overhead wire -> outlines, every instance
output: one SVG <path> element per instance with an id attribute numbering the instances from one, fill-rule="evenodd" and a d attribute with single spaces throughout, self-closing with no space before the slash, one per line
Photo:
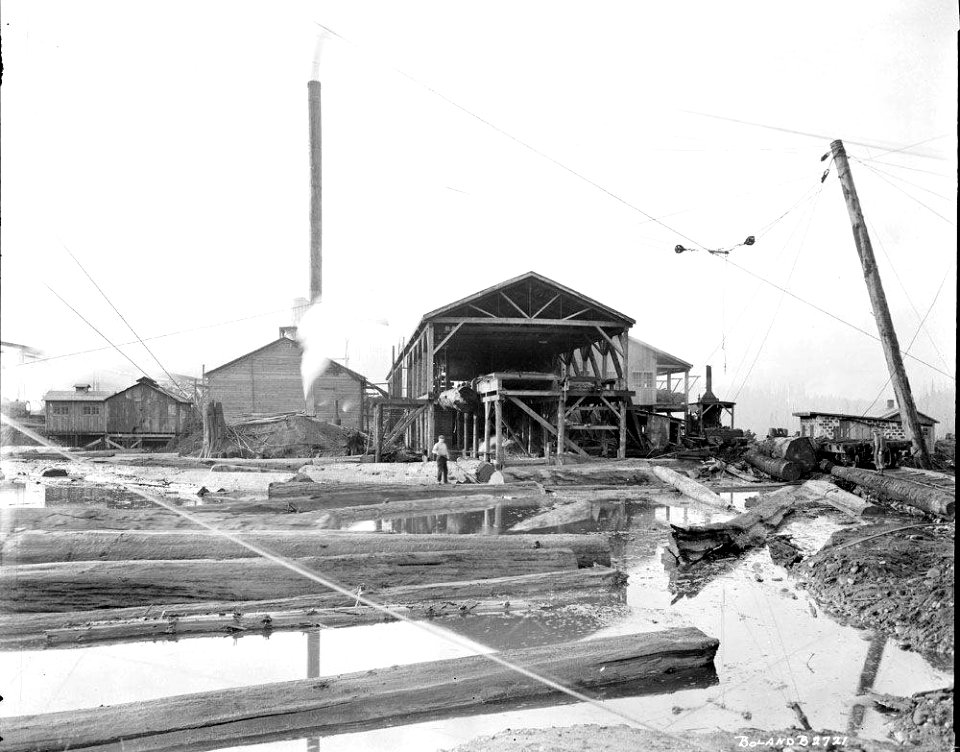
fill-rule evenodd
<path id="1" fill-rule="evenodd" d="M 103 290 L 72 251 L 61 241 L 62 246 L 67 253 L 74 261 L 84 274 L 136 338 L 141 345 L 153 359 L 170 380 L 175 387 L 185 396 L 188 394 L 148 346 Z"/>
<path id="2" fill-rule="evenodd" d="M 461 648 L 476 652 L 477 642 L 468 640 L 452 631 L 422 620 L 414 620 L 400 610 L 380 603 L 360 593 L 351 590 L 294 560 L 276 553 L 230 531 L 224 530 L 151 492 L 132 483 L 122 483 L 128 490 L 172 513 L 296 574 L 398 621 L 407 623 L 433 636 Z M 611 705 L 502 657 L 494 652 L 482 652 L 479 656 L 502 667 L 579 701 L 593 706 L 630 723 L 676 741 L 695 746 L 709 752 L 706 746 L 662 730 Z M 0 420 L 46 447 L 55 451 L 74 463 L 83 464 L 90 461 L 51 442 L 5 414 L 0 414 Z"/>
<path id="3" fill-rule="evenodd" d="M 931 207 L 888 179 L 882 174 L 871 166 L 858 159 L 856 161 L 878 176 L 879 178 L 910 199 L 949 224 L 956 227 L 956 222 L 949 218 L 941 214 Z"/>
<path id="4" fill-rule="evenodd" d="M 48 290 L 52 293 L 63 303 L 100 336 L 113 348 L 129 361 L 135 368 L 149 378 L 149 374 L 128 355 L 115 344 L 75 308 L 50 286 L 45 284 Z"/>
<path id="5" fill-rule="evenodd" d="M 901 176 L 893 174 L 874 165 L 869 165 L 863 160 L 857 157 L 850 157 L 859 163 L 863 166 L 874 170 L 874 171 L 923 191 L 943 200 L 953 202 L 955 201 L 955 197 L 951 198 L 912 181 L 906 179 Z"/>
<path id="6" fill-rule="evenodd" d="M 781 292 L 765 333 L 756 352 L 752 362 L 734 396 L 733 401 L 737 400 L 742 390 L 749 380 L 774 326 L 784 298 L 785 293 Z M 822 182 L 811 206 L 805 229 L 797 248 L 792 264 L 783 285 L 788 285 L 792 279 L 812 224 L 823 188 Z"/>
<path id="7" fill-rule="evenodd" d="M 658 218 L 620 196 L 604 186 L 564 163 L 516 136 L 459 103 L 446 95 L 391 64 L 387 63 L 391 70 L 426 90 L 437 97 L 533 153 L 600 191 L 620 203 L 679 236 L 700 247 L 705 248 L 702 244 L 685 234 L 668 225 Z M 362 49 L 359 45 L 319 22 L 313 22 L 319 27 L 331 35 L 358 49 Z"/>
<path id="8" fill-rule="evenodd" d="M 900 153 L 932 141 L 947 137 L 949 134 L 939 134 L 905 146 L 897 148 L 885 150 L 878 154 L 875 154 L 870 157 L 871 160 L 876 160 L 880 157 L 895 153 Z M 908 156 L 921 156 L 911 154 Z"/>
<path id="9" fill-rule="evenodd" d="M 948 269 L 943 278 L 926 312 L 920 321 L 916 331 L 906 349 L 905 354 L 909 352 L 916 340 L 921 330 L 923 330 L 926 320 L 933 309 L 939 297 L 941 292 L 955 265 L 955 261 Z M 892 376 L 888 376 L 887 380 L 884 383 L 873 400 L 860 416 L 864 418 L 867 414 L 880 399 L 892 380 Z"/>

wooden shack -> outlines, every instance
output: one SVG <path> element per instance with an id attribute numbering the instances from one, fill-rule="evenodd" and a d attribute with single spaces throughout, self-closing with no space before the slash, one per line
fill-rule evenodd
<path id="1" fill-rule="evenodd" d="M 72 391 L 49 391 L 44 395 L 45 411 L 45 432 L 50 436 L 69 437 L 77 444 L 82 438 L 105 434 L 107 423 L 106 399 L 110 396 L 109 392 L 92 390 L 90 384 L 77 384 Z"/>
<path id="2" fill-rule="evenodd" d="M 193 415 L 193 406 L 189 399 L 166 390 L 152 379 L 143 376 L 131 386 L 106 398 L 107 414 L 107 433 L 119 437 L 142 436 L 152 436 L 158 439 L 168 439 L 187 430 Z"/>
<path id="3" fill-rule="evenodd" d="M 372 398 L 386 394 L 360 374 L 332 360 L 314 382 L 309 397 L 305 397 L 301 372 L 302 349 L 296 338 L 296 327 L 281 327 L 278 339 L 205 373 L 204 380 L 207 398 L 221 402 L 227 423 L 255 415 L 302 412 L 333 423 L 365 430 Z"/>

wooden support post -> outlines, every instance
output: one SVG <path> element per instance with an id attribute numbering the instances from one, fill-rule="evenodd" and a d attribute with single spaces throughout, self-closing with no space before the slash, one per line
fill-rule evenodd
<path id="1" fill-rule="evenodd" d="M 469 417 L 469 413 L 464 413 L 462 425 L 462 447 L 463 445 L 462 453 L 462 457 L 468 457 L 469 441 L 468 423 Z"/>
<path id="2" fill-rule="evenodd" d="M 495 405 L 495 425 L 496 447 L 496 458 L 495 465 L 497 470 L 502 469 L 504 463 L 503 434 L 502 401 L 498 395 Z"/>
<path id="3" fill-rule="evenodd" d="M 619 405 L 620 409 L 619 414 L 619 434 L 618 459 L 626 459 L 627 429 L 627 412 L 628 400 L 622 400 Z"/>
<path id="4" fill-rule="evenodd" d="M 383 404 L 379 403 L 375 405 L 374 414 L 373 440 L 374 448 L 374 461 L 378 463 L 382 461 L 382 432 L 383 410 Z"/>
<path id="5" fill-rule="evenodd" d="M 479 441 L 478 430 L 478 414 L 474 413 L 472 416 L 472 443 L 470 456 L 476 459 L 478 452 L 478 445 Z"/>
<path id="6" fill-rule="evenodd" d="M 622 370 L 623 368 L 621 389 L 625 390 L 629 389 L 629 373 L 630 369 L 629 356 L 629 338 L 628 331 L 626 330 L 620 335 L 620 339 L 622 354 Z"/>
<path id="7" fill-rule="evenodd" d="M 564 450 L 566 427 L 566 389 L 562 386 L 560 395 L 558 399 L 557 436 L 557 463 L 562 465 L 562 455 Z"/>
<path id="8" fill-rule="evenodd" d="M 489 463 L 490 459 L 490 402 L 484 400 L 484 433 L 483 456 L 483 461 Z"/>
<path id="9" fill-rule="evenodd" d="M 850 168 L 842 141 L 836 140 L 830 144 L 851 222 L 855 241 L 885 357 L 899 407 L 901 419 L 922 467 L 931 468 L 930 459 L 908 378 L 904 368 L 899 344 L 890 314 Z"/>

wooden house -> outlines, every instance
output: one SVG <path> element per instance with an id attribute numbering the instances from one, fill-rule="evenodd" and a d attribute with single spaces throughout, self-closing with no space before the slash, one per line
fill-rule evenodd
<path id="1" fill-rule="evenodd" d="M 137 380 L 135 384 L 106 398 L 107 416 L 106 432 L 113 435 L 146 436 L 168 439 L 187 430 L 193 418 L 193 405 L 189 399 L 166 390 L 151 378 L 144 377 Z"/>
<path id="2" fill-rule="evenodd" d="M 205 373 L 204 380 L 207 398 L 221 402 L 227 423 L 254 415 L 300 412 L 334 423 L 365 430 L 372 397 L 386 394 L 360 374 L 332 360 L 327 367 L 313 382 L 309 398 L 305 397 L 301 372 L 302 349 L 296 338 L 296 327 L 281 327 L 279 336 L 276 340 Z"/>
<path id="3" fill-rule="evenodd" d="M 629 361 L 629 330 L 634 320 L 591 298 L 536 273 L 529 272 L 426 313 L 396 357 L 388 375 L 389 399 L 379 402 L 374 432 L 376 450 L 401 437 L 416 450 L 429 450 L 439 433 L 445 435 L 451 448 L 473 455 L 482 443 L 484 455 L 491 455 L 491 440 L 496 442 L 495 457 L 502 464 L 504 442 L 509 440 L 526 454 L 559 449 L 587 455 L 586 446 L 605 454 L 624 456 L 630 394 L 625 366 Z M 478 408 L 460 415 L 437 405 L 439 393 L 468 382 L 474 386 L 479 396 Z"/>
<path id="4" fill-rule="evenodd" d="M 51 436 L 71 437 L 76 441 L 81 437 L 106 434 L 107 421 L 106 400 L 110 392 L 92 390 L 89 384 L 77 384 L 72 391 L 49 391 L 44 395 L 45 411 L 45 432 Z"/>

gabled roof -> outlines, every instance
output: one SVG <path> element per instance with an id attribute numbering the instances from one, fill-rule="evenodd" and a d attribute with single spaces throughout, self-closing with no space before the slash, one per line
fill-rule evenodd
<path id="1" fill-rule="evenodd" d="M 148 377 L 140 377 L 134 384 L 127 388 L 116 392 L 110 397 L 116 397 L 140 385 L 146 386 L 178 402 L 185 404 L 190 404 L 190 400 L 180 395 L 177 395 L 163 388 L 154 380 Z"/>
<path id="2" fill-rule="evenodd" d="M 298 341 L 287 337 L 280 337 L 275 340 L 263 346 L 238 357 L 216 368 L 206 371 L 206 376 L 213 374 L 248 358 L 264 351 L 282 342 L 288 343 L 294 346 L 297 350 L 302 352 L 302 348 Z M 348 375 L 360 382 L 367 381 L 366 377 L 331 359 L 328 365 L 320 375 L 324 375 L 332 367 L 338 368 Z"/>
<path id="3" fill-rule="evenodd" d="M 533 271 L 529 271 L 516 277 L 507 280 L 453 302 L 424 314 L 421 322 L 448 314 L 463 306 L 467 306 L 492 294 L 498 293 L 525 281 L 532 280 L 554 288 L 559 292 L 578 299 L 608 316 L 611 320 L 618 320 L 631 326 L 635 323 L 633 319 L 572 289 Z"/>
<path id="4" fill-rule="evenodd" d="M 684 370 L 688 370 L 692 368 L 692 364 L 688 363 L 681 359 L 636 338 L 631 336 L 629 339 L 631 343 L 635 343 L 655 352 L 658 357 L 658 365 L 662 365 L 675 366 Z"/>
<path id="5" fill-rule="evenodd" d="M 106 400 L 112 393 L 105 391 L 89 391 L 85 392 L 77 391 L 52 390 L 47 392 L 43 397 L 44 402 L 101 402 Z"/>
<path id="6" fill-rule="evenodd" d="M 893 420 L 899 422 L 901 421 L 900 412 L 899 408 L 893 408 L 883 413 L 879 416 L 888 420 Z M 922 424 L 935 424 L 940 422 L 918 411 L 918 416 Z"/>

